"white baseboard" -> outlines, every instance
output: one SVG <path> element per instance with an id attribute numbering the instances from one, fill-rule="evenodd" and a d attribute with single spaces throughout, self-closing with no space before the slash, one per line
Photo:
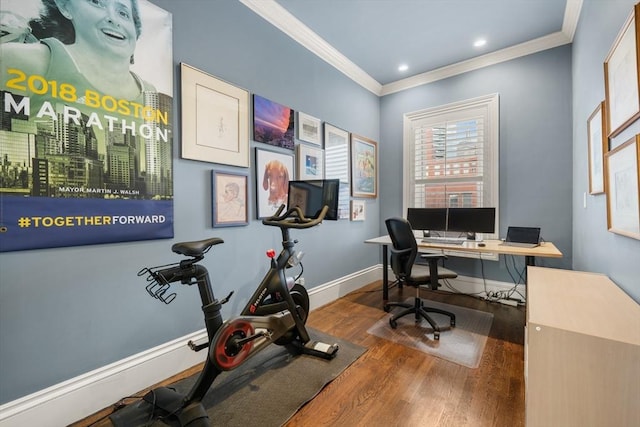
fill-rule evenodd
<path id="1" fill-rule="evenodd" d="M 206 340 L 206 331 L 203 329 L 196 332 L 71 379 L 18 399 L 0 406 L 0 427 L 21 427 L 25 426 L 54 427 L 70 424 L 113 404 L 122 398 L 128 396 L 201 363 L 206 358 L 206 351 L 193 352 L 185 344 L 190 340 L 197 341 Z M 382 277 L 382 265 L 377 265 L 313 288 L 309 291 L 311 310 L 329 303 Z M 481 279 L 461 276 L 449 282 L 462 292 L 470 293 L 484 291 L 484 285 Z M 514 286 L 500 282 L 487 281 L 487 288 L 491 290 L 506 290 Z"/>
<path id="2" fill-rule="evenodd" d="M 116 402 L 122 398 L 135 393 L 202 362 L 206 356 L 206 352 L 193 352 L 186 346 L 186 342 L 206 338 L 206 331 L 202 330 L 188 335 L 79 376 L 18 399 L 0 406 L 0 427 L 21 427 L 25 426 L 56 427 L 67 425 L 86 417 Z"/>
<path id="3" fill-rule="evenodd" d="M 124 397 L 130 395 L 203 362 L 206 356 L 206 351 L 194 352 L 185 345 L 189 340 L 200 341 L 207 338 L 206 329 L 196 332 L 50 387 L 0 406 L 0 427 L 22 427 L 26 426 L 57 427 L 75 422 L 113 404 Z M 316 308 L 326 304 L 381 277 L 381 267 L 375 266 L 314 288 L 309 291 L 311 308 Z"/>

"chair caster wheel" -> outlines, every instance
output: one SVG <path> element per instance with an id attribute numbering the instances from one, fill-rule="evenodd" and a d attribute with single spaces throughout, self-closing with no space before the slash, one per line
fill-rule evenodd
<path id="1" fill-rule="evenodd" d="M 439 332 L 434 332 L 434 340 L 435 340 L 439 341 L 440 337 L 440 336 Z"/>
<path id="2" fill-rule="evenodd" d="M 386 313 L 390 312 L 390 306 L 387 304 L 386 303 L 383 307 L 384 312 L 388 312 Z"/>
<path id="3" fill-rule="evenodd" d="M 392 329 L 396 329 L 397 327 L 397 322 L 392 319 L 391 320 L 390 318 L 389 323 Z"/>

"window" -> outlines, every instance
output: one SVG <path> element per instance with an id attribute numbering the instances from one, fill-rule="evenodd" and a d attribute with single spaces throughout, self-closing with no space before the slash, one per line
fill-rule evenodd
<path id="1" fill-rule="evenodd" d="M 404 184 L 403 213 L 409 207 L 499 207 L 499 165 L 498 161 L 499 145 L 498 93 L 486 96 L 442 106 L 405 114 L 404 123 Z"/>

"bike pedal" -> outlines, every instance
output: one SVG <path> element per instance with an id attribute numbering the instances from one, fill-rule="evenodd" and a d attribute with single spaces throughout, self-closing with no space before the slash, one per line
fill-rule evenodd
<path id="1" fill-rule="evenodd" d="M 190 349 L 196 352 L 200 351 L 209 347 L 209 342 L 205 341 L 201 343 L 197 343 L 191 340 L 189 340 L 187 344 Z"/>
<path id="2" fill-rule="evenodd" d="M 303 347 L 303 353 L 327 359 L 333 359 L 336 355 L 340 347 L 336 344 L 327 344 L 322 342 L 314 341 L 308 341 Z"/>

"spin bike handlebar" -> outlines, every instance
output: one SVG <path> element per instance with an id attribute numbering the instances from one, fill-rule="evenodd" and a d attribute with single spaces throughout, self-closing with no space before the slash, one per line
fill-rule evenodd
<path id="1" fill-rule="evenodd" d="M 329 207 L 326 204 L 322 209 L 318 217 L 314 219 L 305 217 L 301 209 L 297 206 L 288 209 L 284 214 L 280 215 L 286 206 L 282 204 L 273 216 L 263 219 L 262 224 L 267 225 L 276 226 L 285 229 L 291 228 L 300 229 L 310 228 L 321 223 L 328 212 Z"/>

